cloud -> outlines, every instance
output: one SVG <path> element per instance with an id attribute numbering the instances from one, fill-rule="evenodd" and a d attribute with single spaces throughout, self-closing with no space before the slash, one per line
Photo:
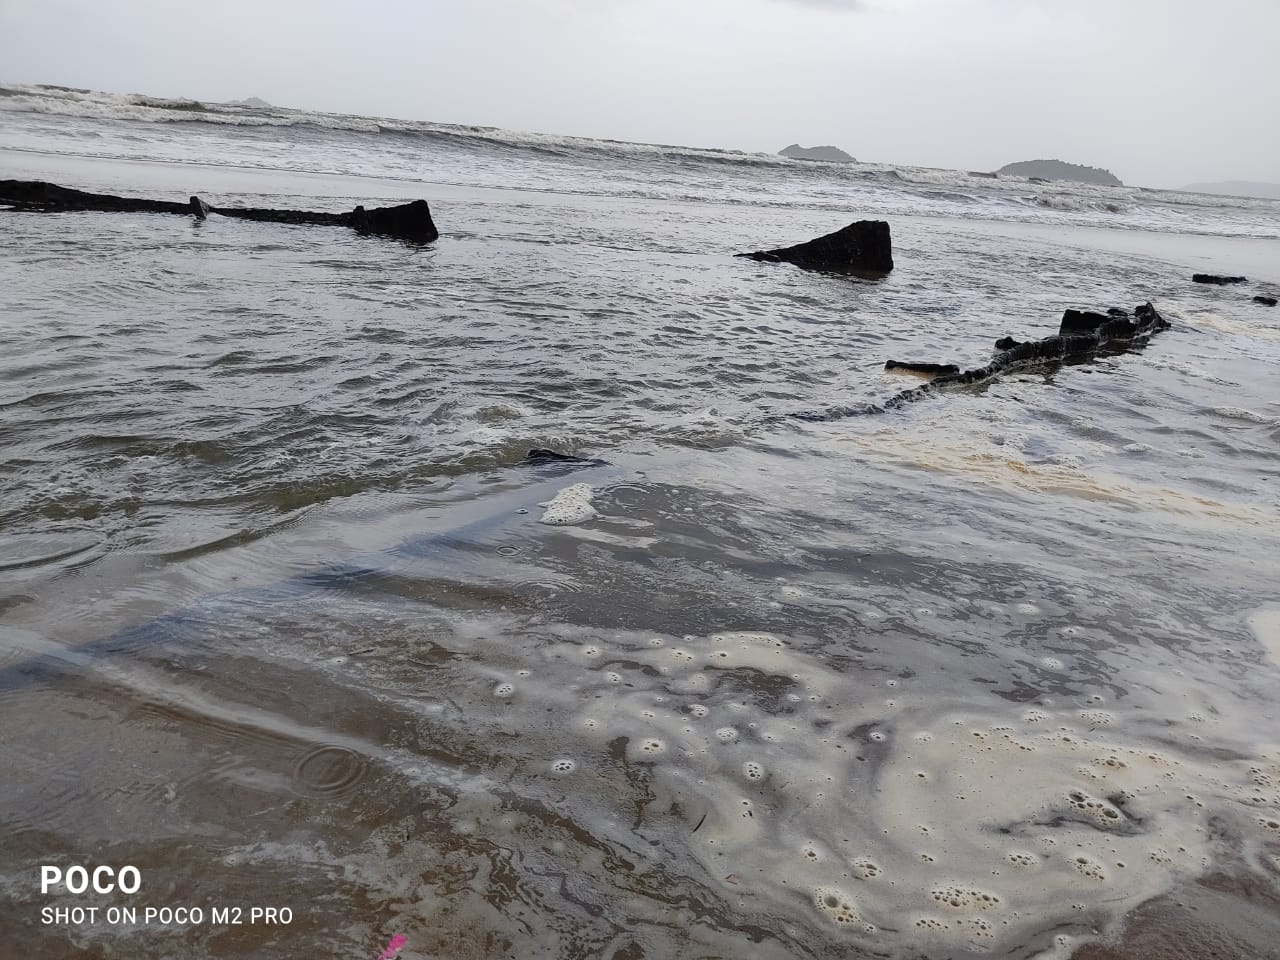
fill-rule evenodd
<path id="1" fill-rule="evenodd" d="M 223 0 L 214 4 L 174 4 L 167 0 L 0 0 L 0 78 L 219 101 L 258 95 L 270 102 L 314 109 L 658 142 L 772 151 L 788 143 L 832 143 L 865 160 L 991 170 L 1013 160 L 1052 157 L 1113 169 L 1124 181 L 1171 187 L 1197 180 L 1279 181 L 1280 127 L 1271 122 L 1280 71 L 1273 49 L 1280 22 L 1278 0 L 1217 0 L 1214 18 L 1198 16 L 1204 0 L 674 0 L 381 0 Z M 217 56 L 192 56 L 191 37 Z"/>
<path id="2" fill-rule="evenodd" d="M 843 12 L 855 12 L 865 8 L 863 0 L 774 0 L 774 2 L 789 5 L 810 7 Z"/>

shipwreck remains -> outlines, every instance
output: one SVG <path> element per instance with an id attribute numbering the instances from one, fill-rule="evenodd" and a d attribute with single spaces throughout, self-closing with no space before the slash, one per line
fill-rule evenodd
<path id="1" fill-rule="evenodd" d="M 864 221 L 855 222 L 835 232 L 794 246 L 765 251 L 737 254 L 737 256 L 764 262 L 787 262 L 808 270 L 861 274 L 881 275 L 893 270 L 892 249 L 889 224 L 883 221 Z"/>
<path id="2" fill-rule="evenodd" d="M 960 369 L 956 364 L 942 364 L 925 362 L 895 361 L 886 361 L 884 367 L 885 371 L 913 374 L 932 377 L 943 375 L 959 374 Z"/>
<path id="3" fill-rule="evenodd" d="M 1153 334 L 1171 326 L 1149 302 L 1136 307 L 1132 312 L 1112 307 L 1105 313 L 1071 310 L 1064 313 L 1057 335 L 1034 341 L 1019 341 L 1009 336 L 995 342 L 997 352 L 990 362 L 980 367 L 960 371 L 953 365 L 891 361 L 885 363 L 885 369 L 925 374 L 936 373 L 930 381 L 896 394 L 882 404 L 869 404 L 793 414 L 792 418 L 810 421 L 821 421 L 885 412 L 928 397 L 947 389 L 982 385 L 1002 375 L 1030 368 L 1087 362 L 1100 354 L 1123 352 L 1143 343 Z"/>
<path id="4" fill-rule="evenodd" d="M 424 243 L 436 240 L 439 235 L 426 201 L 419 199 L 406 204 L 370 209 L 358 206 L 351 212 L 335 213 L 259 208 L 213 207 L 194 195 L 186 202 L 165 201 L 90 193 L 41 181 L 0 180 L 0 205 L 19 211 L 54 212 L 74 212 L 91 211 L 137 213 L 162 213 L 188 215 L 204 221 L 210 214 L 260 222 L 348 227 L 362 233 Z"/>

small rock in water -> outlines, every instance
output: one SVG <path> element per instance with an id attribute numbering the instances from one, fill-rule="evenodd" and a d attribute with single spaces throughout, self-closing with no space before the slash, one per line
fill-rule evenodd
<path id="1" fill-rule="evenodd" d="M 1262 295 L 1253 296 L 1253 301 L 1262 305 L 1272 307 L 1277 306 L 1277 297 Z"/>

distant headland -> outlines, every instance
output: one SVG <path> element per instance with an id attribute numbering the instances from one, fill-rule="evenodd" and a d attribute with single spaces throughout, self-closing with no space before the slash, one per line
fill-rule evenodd
<path id="1" fill-rule="evenodd" d="M 1123 186 L 1122 182 L 1113 174 L 1105 169 L 1070 163 L 1054 159 L 1042 159 L 1010 163 L 1000 168 L 997 173 L 1049 180 L 1061 180 L 1109 186 Z"/>
<path id="2" fill-rule="evenodd" d="M 855 158 L 837 147 L 826 145 L 806 148 L 796 144 L 792 144 L 779 151 L 780 155 L 795 159 L 837 162 L 854 162 Z"/>
<path id="3" fill-rule="evenodd" d="M 227 105 L 241 106 L 258 109 L 272 109 L 273 105 L 257 97 L 250 97 L 245 99 L 236 101 L 229 101 Z"/>

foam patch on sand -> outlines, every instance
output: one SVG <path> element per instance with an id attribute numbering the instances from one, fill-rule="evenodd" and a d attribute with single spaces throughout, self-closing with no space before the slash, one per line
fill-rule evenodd
<path id="1" fill-rule="evenodd" d="M 1280 665 L 1280 606 L 1273 606 L 1260 609 L 1252 614 L 1248 619 L 1249 625 L 1255 637 L 1263 647 L 1267 657 L 1272 663 Z"/>
<path id="2" fill-rule="evenodd" d="M 1093 695 L 1076 703 L 948 703 L 900 678 L 891 689 L 860 672 L 841 673 L 785 637 L 757 631 L 678 637 L 618 633 L 608 636 L 563 627 L 560 642 L 543 646 L 508 720 L 535 740 L 542 729 L 560 756 L 587 770 L 611 752 L 643 775 L 649 810 L 631 829 L 668 849 L 683 849 L 746 910 L 818 925 L 832 935 L 892 956 L 1006 949 L 1031 943 L 1051 952 L 1057 937 L 1113 927 L 1129 910 L 1211 869 L 1216 833 L 1229 829 L 1246 859 L 1266 861 L 1280 840 L 1280 755 L 1268 744 L 1253 744 L 1248 710 L 1189 679 L 1155 673 L 1137 679 L 1123 705 Z M 548 772 L 564 783 L 563 759 Z"/>
<path id="3" fill-rule="evenodd" d="M 1188 310 L 1183 312 L 1183 319 L 1196 327 L 1204 328 L 1236 336 L 1272 340 L 1280 339 L 1280 331 L 1264 322 L 1252 322 L 1229 318 L 1211 311 L 1198 311 Z"/>
<path id="4" fill-rule="evenodd" d="M 681 636 L 496 617 L 451 621 L 454 646 L 467 655 L 442 657 L 435 688 L 450 692 L 416 730 L 442 762 L 408 751 L 377 754 L 435 809 L 430 819 L 406 815 L 340 858 L 306 843 L 293 853 L 359 877 L 379 899 L 396 902 L 416 943 L 438 930 L 492 925 L 523 941 L 529 955 L 566 955 L 552 924 L 536 923 L 486 894 L 490 885 L 444 884 L 441 875 L 473 877 L 486 849 L 504 866 L 517 850 L 531 892 L 544 880 L 554 892 L 568 876 L 594 916 L 616 917 L 656 938 L 678 929 L 682 947 L 646 951 L 663 956 L 876 956 L 898 960 L 988 952 L 1001 956 L 1056 958 L 1113 930 L 1126 913 L 1153 897 L 1195 889 L 1195 878 L 1222 870 L 1280 877 L 1280 748 L 1270 710 L 1211 672 L 1190 677 L 1169 666 L 1132 667 L 1076 695 L 1019 702 L 994 694 L 949 699 L 954 682 L 929 683 L 923 662 L 893 675 L 856 661 L 844 639 L 739 630 Z M 1044 599 L 1017 605 L 1020 617 L 1053 617 Z M 735 951 L 742 930 L 779 932 Z M 708 919 L 672 911 L 687 896 Z M 1046 657 L 1045 666 L 1071 672 L 1069 663 Z"/>
<path id="5" fill-rule="evenodd" d="M 873 434 L 842 439 L 842 445 L 852 444 L 861 448 L 866 459 L 960 476 L 997 489 L 1120 504 L 1139 510 L 1157 510 L 1189 522 L 1230 522 L 1265 528 L 1277 527 L 1276 513 L 1245 503 L 1231 503 L 1165 486 L 1142 482 L 1068 461 L 1033 463 L 999 443 L 985 450 L 941 438 L 914 435 L 889 428 Z"/>
<path id="6" fill-rule="evenodd" d="M 583 483 L 568 486 L 558 491 L 554 498 L 542 505 L 545 509 L 540 519 L 541 523 L 552 525 L 569 525 L 582 523 L 593 518 L 597 513 L 592 504 L 593 489 L 590 485 Z"/>
<path id="7" fill-rule="evenodd" d="M 1212 413 L 1225 418 L 1245 421 L 1253 423 L 1274 425 L 1278 422 L 1276 418 L 1257 413 L 1246 408 L 1228 406 L 1212 408 Z"/>

